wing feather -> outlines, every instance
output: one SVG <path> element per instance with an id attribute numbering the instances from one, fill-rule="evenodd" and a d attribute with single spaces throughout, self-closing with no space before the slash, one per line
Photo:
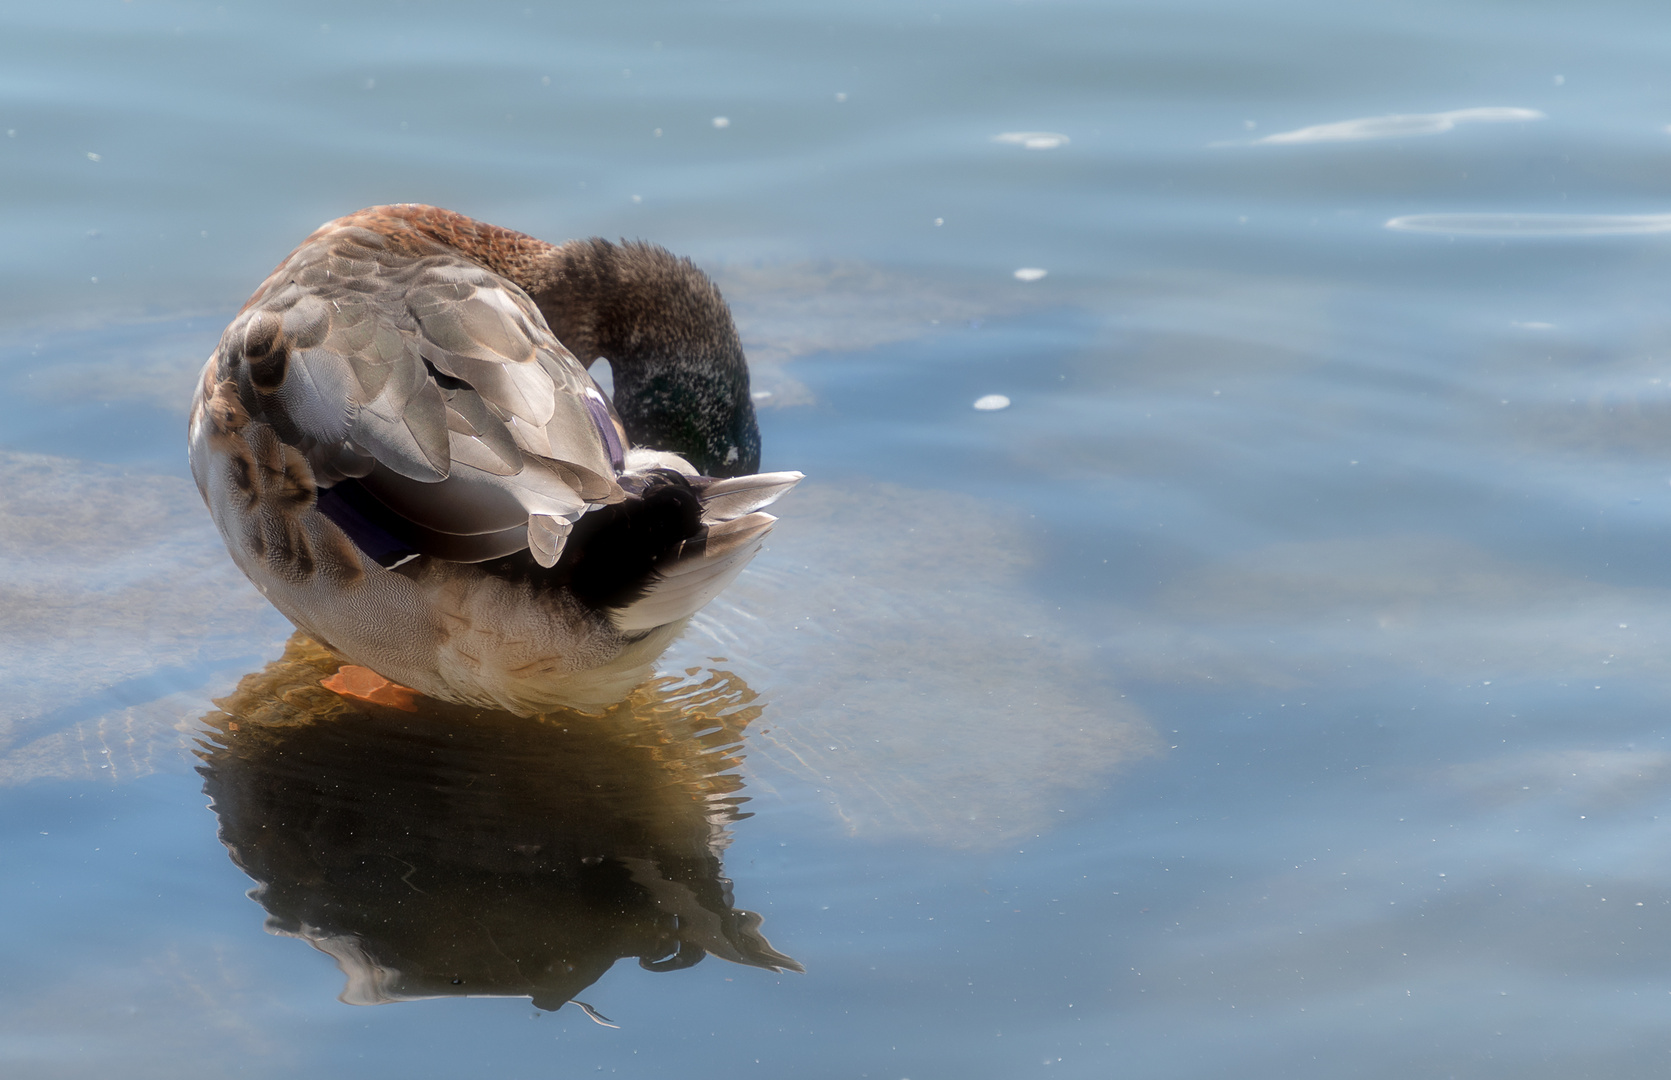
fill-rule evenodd
<path id="1" fill-rule="evenodd" d="M 448 477 L 451 463 L 445 405 L 434 382 L 403 371 L 399 386 L 392 380 L 377 397 L 361 404 L 356 414 L 351 434 L 357 444 L 368 449 L 377 460 L 396 472 L 419 481 L 436 482 Z"/>
<path id="2" fill-rule="evenodd" d="M 569 528 L 591 506 L 623 499 L 607 440 L 586 405 L 585 392 L 596 387 L 582 365 L 556 340 L 532 301 L 519 287 L 459 255 L 401 253 L 364 228 L 342 227 L 317 234 L 276 271 L 222 338 L 220 363 L 277 432 L 307 456 L 319 481 L 327 485 L 350 477 L 411 526 L 427 554 L 474 562 L 529 548 L 548 567 L 560 556 Z"/>

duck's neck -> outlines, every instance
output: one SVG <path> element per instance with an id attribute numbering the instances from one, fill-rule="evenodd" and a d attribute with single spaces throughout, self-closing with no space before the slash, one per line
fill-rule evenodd
<path id="1" fill-rule="evenodd" d="M 551 250 L 535 280 L 524 286 L 541 309 L 556 336 L 586 365 L 602 356 L 611 364 L 616 408 L 633 443 L 678 453 L 707 475 L 732 476 L 758 470 L 759 439 L 744 356 L 730 312 L 714 283 L 690 262 L 653 245 L 589 239 L 570 242 Z"/>
<path id="2" fill-rule="evenodd" d="M 731 315 L 715 284 L 695 266 L 657 246 L 641 243 L 614 244 L 598 239 L 572 241 L 559 246 L 434 207 L 404 204 L 367 209 L 349 220 L 414 245 L 433 241 L 455 249 L 520 285 L 537 303 L 556 337 L 586 365 L 605 357 L 612 367 L 615 406 L 633 444 L 676 453 L 710 476 L 730 476 L 756 472 L 759 464 L 759 435 L 750 393 L 748 369 Z"/>

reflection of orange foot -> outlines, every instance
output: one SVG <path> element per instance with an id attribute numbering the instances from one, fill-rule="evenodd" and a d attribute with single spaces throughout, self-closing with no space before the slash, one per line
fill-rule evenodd
<path id="1" fill-rule="evenodd" d="M 392 707 L 410 712 L 417 712 L 417 693 L 407 687 L 391 682 L 370 669 L 354 665 L 343 665 L 336 674 L 320 681 L 323 687 L 345 697 Z"/>

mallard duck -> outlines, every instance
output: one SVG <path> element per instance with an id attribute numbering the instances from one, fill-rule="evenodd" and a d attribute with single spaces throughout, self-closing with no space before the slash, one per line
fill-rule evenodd
<path id="1" fill-rule="evenodd" d="M 713 283 L 691 263 L 653 245 L 590 239 L 556 245 L 431 206 L 405 204 L 369 208 L 323 225 L 303 241 L 260 286 L 225 330 L 198 383 L 188 428 L 192 474 L 236 564 L 284 616 L 345 659 L 426 696 L 528 714 L 559 705 L 588 707 L 618 701 L 644 678 L 687 621 L 751 561 L 775 519 L 759 511 L 802 478 L 797 472 L 757 474 L 760 448 L 745 358 L 727 306 Z M 613 402 L 587 372 L 599 357 L 612 367 Z"/>

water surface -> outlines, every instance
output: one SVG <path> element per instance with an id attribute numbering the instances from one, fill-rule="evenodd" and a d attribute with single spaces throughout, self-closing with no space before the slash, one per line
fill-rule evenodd
<path id="1" fill-rule="evenodd" d="M 0 13 L 0 859 L 9 965 L 0 1055 L 7 1076 L 545 1075 L 923 1077 L 1662 1076 L 1671 1046 L 1671 745 L 1666 744 L 1671 607 L 1671 314 L 1663 298 L 1671 96 L 1663 82 L 1667 15 L 1654 5 L 1108 3 L 221 6 L 83 1 Z M 314 225 L 366 204 L 426 200 L 547 238 L 644 236 L 697 259 L 725 288 L 756 369 L 767 467 L 805 470 L 766 552 L 663 660 L 664 675 L 603 725 L 352 715 L 308 689 L 315 658 L 229 564 L 185 471 L 183 420 L 192 377 L 244 295 Z"/>

